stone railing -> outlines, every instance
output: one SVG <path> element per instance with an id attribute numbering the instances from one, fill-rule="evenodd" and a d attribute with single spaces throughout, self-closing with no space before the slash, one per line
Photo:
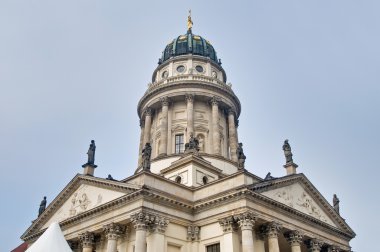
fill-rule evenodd
<path id="1" fill-rule="evenodd" d="M 227 84 L 222 81 L 219 80 L 219 79 L 207 76 L 202 75 L 186 74 L 182 74 L 184 75 L 180 75 L 167 78 L 153 83 L 149 83 L 148 86 L 146 93 L 148 93 L 154 89 L 165 85 L 175 83 L 175 82 L 192 81 L 207 83 L 214 84 L 226 89 L 231 90 L 231 84 Z"/>

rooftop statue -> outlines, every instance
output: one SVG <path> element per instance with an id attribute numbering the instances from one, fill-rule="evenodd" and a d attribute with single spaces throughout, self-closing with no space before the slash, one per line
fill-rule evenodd
<path id="1" fill-rule="evenodd" d="M 292 154 L 290 144 L 289 145 L 288 140 L 287 138 L 284 142 L 283 147 L 282 146 L 285 156 L 286 160 L 286 164 L 292 164 L 293 162 Z"/>
<path id="2" fill-rule="evenodd" d="M 243 148 L 243 144 L 241 143 L 239 143 L 236 151 L 238 160 L 238 168 L 240 169 L 244 169 L 246 156 L 244 154 Z"/>
<path id="3" fill-rule="evenodd" d="M 87 164 L 91 164 L 94 165 L 95 157 L 95 149 L 96 151 L 95 141 L 93 140 L 91 140 L 91 145 L 90 143 L 89 149 L 87 153 L 88 157 L 88 161 Z"/>
<path id="4" fill-rule="evenodd" d="M 199 141 L 197 137 L 194 137 L 193 133 L 190 133 L 190 135 L 189 142 L 185 144 L 185 153 L 192 152 L 198 152 L 200 150 L 199 145 Z"/>
<path id="5" fill-rule="evenodd" d="M 340 214 L 340 210 L 339 207 L 340 201 L 336 194 L 334 194 L 333 199 L 333 206 L 335 211 L 339 214 Z"/>
<path id="6" fill-rule="evenodd" d="M 45 211 L 47 202 L 46 200 L 46 196 L 44 196 L 44 197 L 40 204 L 38 216 L 39 216 Z"/>
<path id="7" fill-rule="evenodd" d="M 191 17 L 191 10 L 189 10 L 189 14 L 187 22 L 187 25 L 188 31 L 192 32 L 191 31 L 193 24 Z"/>
<path id="8" fill-rule="evenodd" d="M 142 167 L 144 171 L 150 171 L 150 160 L 151 156 L 152 148 L 150 144 L 151 143 L 146 143 L 144 149 L 142 151 Z"/>

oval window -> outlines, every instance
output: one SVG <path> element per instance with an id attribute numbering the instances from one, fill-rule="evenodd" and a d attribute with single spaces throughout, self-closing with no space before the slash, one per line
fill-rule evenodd
<path id="1" fill-rule="evenodd" d="M 177 72 L 181 73 L 185 71 L 185 67 L 182 65 L 181 65 L 177 67 Z"/>
<path id="2" fill-rule="evenodd" d="M 181 179 L 182 181 L 181 176 L 177 176 L 175 179 L 176 183 L 181 183 Z"/>
<path id="3" fill-rule="evenodd" d="M 204 70 L 202 66 L 198 65 L 194 68 L 198 71 L 196 72 L 198 72 L 202 73 Z"/>
<path id="4" fill-rule="evenodd" d="M 203 176 L 203 179 L 202 177 L 203 184 L 207 184 L 208 182 L 208 177 L 207 176 Z"/>

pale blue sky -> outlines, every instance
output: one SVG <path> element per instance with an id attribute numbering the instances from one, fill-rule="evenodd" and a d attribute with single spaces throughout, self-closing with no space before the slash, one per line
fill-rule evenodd
<path id="1" fill-rule="evenodd" d="M 270 171 L 274 177 L 284 175 L 282 145 L 284 139 L 289 138 L 299 172 L 303 172 L 328 200 L 336 193 L 341 201 L 341 214 L 358 235 L 351 243 L 354 251 L 373 251 L 372 247 L 377 240 L 380 206 L 378 194 L 379 190 L 380 98 L 380 1 L 331 0 L 223 1 L 128 1 L 68 0 L 64 1 L 32 0 L 0 0 L 0 167 L 1 171 L 0 184 L 1 202 L 0 251 L 9 251 L 20 243 L 19 238 L 37 215 L 39 204 L 45 194 L 49 203 L 76 174 L 81 172 L 90 140 L 95 139 L 97 144 L 96 175 L 102 177 L 112 174 L 114 178 L 121 179 L 131 175 L 136 168 L 138 149 L 139 125 L 136 110 L 137 102 L 144 92 L 163 49 L 170 40 L 186 31 L 187 9 L 192 8 L 194 25 L 193 32 L 211 41 L 223 63 L 228 79 L 242 103 L 239 131 L 240 140 L 244 143 L 248 171 L 263 177 Z"/>

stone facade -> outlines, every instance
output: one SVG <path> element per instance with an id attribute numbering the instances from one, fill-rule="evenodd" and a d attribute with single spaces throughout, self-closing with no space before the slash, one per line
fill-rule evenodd
<path id="1" fill-rule="evenodd" d="M 139 150 L 147 143 L 151 144 L 152 150 L 150 171 L 141 168 L 141 154 L 135 174 L 121 181 L 102 179 L 87 174 L 77 175 L 72 180 L 23 234 L 22 239 L 30 243 L 34 242 L 54 220 L 59 222 L 65 236 L 74 251 L 121 252 L 204 252 L 208 250 L 227 252 L 263 252 L 350 251 L 349 241 L 355 236 L 354 232 L 304 175 L 294 173 L 280 178 L 262 179 L 239 167 L 236 152 L 238 144 L 238 119 L 241 108 L 240 102 L 226 81 L 226 75 L 221 65 L 203 56 L 189 54 L 173 57 L 161 63 L 154 72 L 152 82 L 138 104 L 138 112 L 141 128 Z M 198 140 L 197 149 L 189 152 L 182 152 L 192 132 Z"/>

